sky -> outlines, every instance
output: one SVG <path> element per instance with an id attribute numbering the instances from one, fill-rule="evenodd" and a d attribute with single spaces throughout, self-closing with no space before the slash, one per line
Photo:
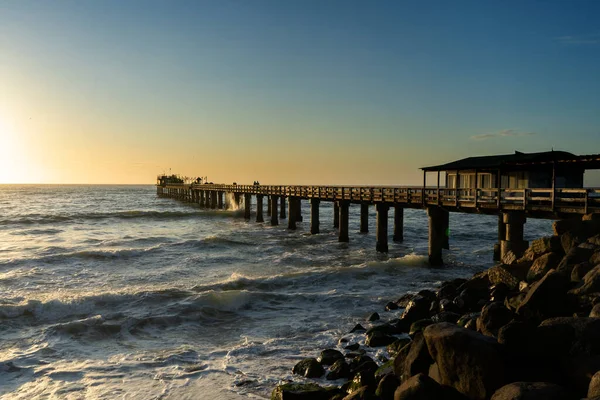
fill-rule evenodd
<path id="1" fill-rule="evenodd" d="M 203 176 L 216 183 L 309 184 L 339 184 L 406 185 L 422 183 L 421 167 L 440 164 L 469 156 L 558 150 L 582 154 L 600 153 L 600 2 L 594 0 L 554 1 L 478 1 L 226 0 L 213 1 L 59 0 L 54 1 L 0 0 L 0 183 L 154 183 L 157 174 L 173 172 L 192 177 Z M 600 174 L 591 174 L 588 183 L 600 186 Z"/>

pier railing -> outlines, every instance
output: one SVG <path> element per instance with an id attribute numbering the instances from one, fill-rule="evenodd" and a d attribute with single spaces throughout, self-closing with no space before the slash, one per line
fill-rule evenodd
<path id="1" fill-rule="evenodd" d="M 261 195 L 292 197 L 310 199 L 314 198 L 326 201 L 347 201 L 355 203 L 382 203 L 399 204 L 407 207 L 418 208 L 435 205 L 449 208 L 455 211 L 494 212 L 501 210 L 523 210 L 536 212 L 585 214 L 600 211 L 600 188 L 525 188 L 521 189 L 491 188 L 452 188 L 408 187 L 316 186 L 272 185 L 233 185 L 211 184 L 168 184 L 165 188 L 189 190 L 215 191 Z"/>

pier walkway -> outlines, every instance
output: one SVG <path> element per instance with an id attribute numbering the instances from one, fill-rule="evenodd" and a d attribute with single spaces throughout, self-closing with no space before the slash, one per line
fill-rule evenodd
<path id="1" fill-rule="evenodd" d="M 267 215 L 272 225 L 279 225 L 279 219 L 286 219 L 286 202 L 288 213 L 288 229 L 296 229 L 296 223 L 302 221 L 301 200 L 310 200 L 310 233 L 319 234 L 319 202 L 324 201 L 334 202 L 334 227 L 339 229 L 339 241 L 348 242 L 349 204 L 360 204 L 360 232 L 368 232 L 368 207 L 373 204 L 377 210 L 376 231 L 376 250 L 382 252 L 388 252 L 388 213 L 390 208 L 394 209 L 393 241 L 403 241 L 403 208 L 426 209 L 429 219 L 429 260 L 432 265 L 442 264 L 442 249 L 448 248 L 449 213 L 476 213 L 498 215 L 498 243 L 494 251 L 495 258 L 499 259 L 510 251 L 519 257 L 529 245 L 523 238 L 523 229 L 527 218 L 566 219 L 600 212 L 600 188 L 530 188 L 520 189 L 476 188 L 454 189 L 435 187 L 330 186 L 255 185 L 194 184 L 160 182 L 157 186 L 157 195 L 199 204 L 203 208 L 223 209 L 229 207 L 225 202 L 225 194 L 232 194 L 233 207 L 238 208 L 243 204 L 245 218 L 249 220 L 252 197 L 256 200 L 256 222 L 264 222 L 263 199 L 267 204 Z"/>

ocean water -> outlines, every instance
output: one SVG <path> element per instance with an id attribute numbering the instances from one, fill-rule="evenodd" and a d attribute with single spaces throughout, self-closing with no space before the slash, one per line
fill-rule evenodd
<path id="1" fill-rule="evenodd" d="M 332 224 L 332 205 L 321 202 L 321 235 L 309 235 L 309 204 L 303 204 L 303 220 L 296 231 L 288 231 L 285 219 L 279 227 L 243 220 L 241 210 L 206 210 L 171 199 L 157 197 L 154 186 L 22 186 L 0 185 L 0 399 L 60 398 L 69 399 L 222 399 L 267 398 L 278 381 L 299 379 L 291 374 L 291 367 L 303 357 L 316 356 L 322 348 L 339 348 L 338 338 L 360 339 L 347 333 L 356 323 L 363 323 L 369 314 L 377 310 L 385 321 L 402 313 L 382 311 L 385 304 L 408 292 L 434 287 L 444 280 L 467 276 L 492 265 L 492 248 L 496 238 L 497 217 L 462 214 L 450 214 L 450 251 L 444 254 L 448 265 L 442 268 L 427 267 L 427 219 L 424 210 L 405 210 L 405 242 L 391 243 L 389 254 L 376 254 L 374 233 L 375 215 L 371 209 L 370 234 L 358 234 L 360 208 L 351 205 L 350 243 L 340 244 Z M 550 234 L 550 221 L 528 220 L 525 235 L 532 238 Z M 386 354 L 381 348 L 370 353 L 375 357 Z"/>

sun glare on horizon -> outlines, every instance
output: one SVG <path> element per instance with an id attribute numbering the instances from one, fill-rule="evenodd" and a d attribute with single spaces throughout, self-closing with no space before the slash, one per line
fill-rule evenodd
<path id="1" fill-rule="evenodd" d="M 28 163 L 29 161 L 26 153 L 24 144 L 15 131 L 10 128 L 7 124 L 0 121 L 0 184 L 30 183 L 34 183 L 30 172 L 32 167 Z"/>

